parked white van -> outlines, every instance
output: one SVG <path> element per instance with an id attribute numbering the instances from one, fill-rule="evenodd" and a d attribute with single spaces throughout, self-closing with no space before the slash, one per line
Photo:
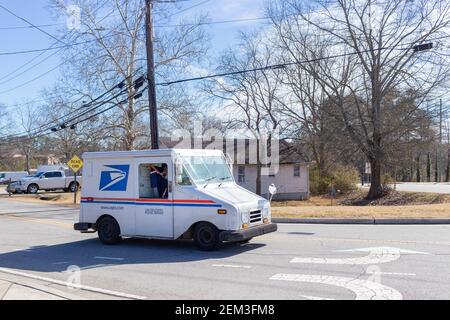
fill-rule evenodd
<path id="1" fill-rule="evenodd" d="M 246 242 L 254 237 L 277 231 L 277 225 L 271 222 L 271 209 L 269 201 L 237 185 L 232 175 L 231 164 L 221 151 L 209 150 L 186 150 L 166 149 L 157 150 L 121 152 L 87 153 L 83 155 L 84 165 L 83 169 L 84 187 L 82 191 L 80 222 L 74 225 L 75 230 L 83 232 L 98 232 L 99 239 L 105 244 L 116 244 L 124 237 L 131 237 L 172 240 L 181 239 L 193 239 L 201 250 L 214 250 L 221 242 Z"/>
<path id="2" fill-rule="evenodd" d="M 14 182 L 20 180 L 20 179 L 28 176 L 28 172 L 0 172 L 0 184 L 3 184 L 11 182 L 9 181 Z"/>

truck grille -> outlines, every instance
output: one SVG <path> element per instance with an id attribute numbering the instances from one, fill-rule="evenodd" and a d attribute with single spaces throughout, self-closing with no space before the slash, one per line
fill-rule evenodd
<path id="1" fill-rule="evenodd" d="M 260 210 L 255 210 L 250 212 L 250 223 L 253 224 L 257 223 L 262 222 L 262 211 Z"/>

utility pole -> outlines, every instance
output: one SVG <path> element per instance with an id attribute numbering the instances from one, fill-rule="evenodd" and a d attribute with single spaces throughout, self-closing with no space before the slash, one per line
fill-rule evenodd
<path id="1" fill-rule="evenodd" d="M 146 31 L 146 38 L 147 60 L 147 76 L 148 84 L 149 104 L 150 120 L 151 142 L 151 148 L 155 150 L 160 148 L 159 147 L 158 116 L 157 111 L 156 91 L 155 84 L 154 56 L 153 39 L 153 29 L 152 4 L 153 0 L 145 0 L 146 10 L 146 21 L 145 25 Z"/>
<path id="2" fill-rule="evenodd" d="M 443 133 L 442 128 L 443 130 L 442 120 L 443 122 L 442 103 L 442 98 L 440 99 L 439 110 L 439 143 L 436 148 L 436 167 L 435 178 L 435 182 L 440 182 L 441 179 L 439 169 L 439 151 L 442 144 L 442 139 Z"/>

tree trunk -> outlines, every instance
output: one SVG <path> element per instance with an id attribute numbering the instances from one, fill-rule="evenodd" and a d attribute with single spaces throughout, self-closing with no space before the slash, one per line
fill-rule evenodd
<path id="1" fill-rule="evenodd" d="M 445 180 L 447 183 L 450 182 L 450 148 L 448 151 L 447 161 L 446 174 L 446 178 Z"/>
<path id="2" fill-rule="evenodd" d="M 367 200 L 375 200 L 380 198 L 384 195 L 384 191 L 383 189 L 381 175 L 382 177 L 382 172 L 381 168 L 382 160 L 376 157 L 370 161 L 371 165 L 371 185 L 367 198 Z"/>
<path id="3" fill-rule="evenodd" d="M 416 167 L 417 165 L 416 174 L 416 182 L 421 182 L 421 174 L 420 159 L 421 157 L 420 152 L 417 156 L 416 161 Z"/>
<path id="4" fill-rule="evenodd" d="M 431 158 L 430 153 L 427 153 L 427 182 L 431 182 Z"/>
<path id="5" fill-rule="evenodd" d="M 256 186 L 256 194 L 261 196 L 262 190 L 262 185 L 261 187 L 262 181 L 261 175 L 262 169 L 260 155 L 260 145 L 258 140 L 257 142 L 257 167 Z"/>
<path id="6" fill-rule="evenodd" d="M 25 163 L 26 168 L 26 172 L 30 173 L 30 157 L 28 151 L 25 156 L 26 160 L 26 165 Z"/>

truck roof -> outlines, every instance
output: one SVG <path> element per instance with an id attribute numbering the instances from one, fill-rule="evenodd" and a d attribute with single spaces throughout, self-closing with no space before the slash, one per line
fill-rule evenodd
<path id="1" fill-rule="evenodd" d="M 88 160 L 88 159 L 123 158 L 151 157 L 160 157 L 167 156 L 169 157 L 177 155 L 188 156 L 204 155 L 205 156 L 216 156 L 223 155 L 223 151 L 219 150 L 190 149 L 160 149 L 158 150 L 150 150 L 128 151 L 106 152 L 87 152 L 82 155 L 83 159 Z"/>

